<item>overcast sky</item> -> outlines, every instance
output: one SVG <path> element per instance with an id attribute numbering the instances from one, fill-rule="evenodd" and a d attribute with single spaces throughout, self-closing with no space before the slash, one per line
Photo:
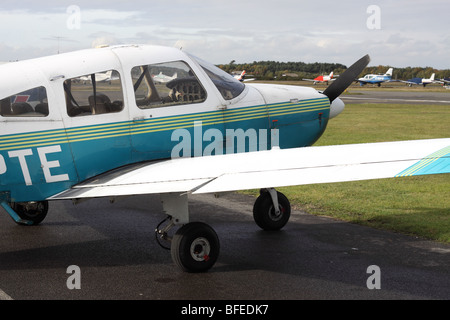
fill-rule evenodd
<path id="1" fill-rule="evenodd" d="M 100 1 L 96 0 L 68 1 L 62 0 L 22 1 L 2 0 L 0 4 L 0 61 L 20 60 L 92 47 L 98 44 L 116 44 L 137 43 L 175 46 L 216 64 L 227 63 L 234 60 L 239 63 L 263 60 L 316 62 L 334 62 L 349 65 L 368 52 L 372 58 L 370 66 L 387 65 L 398 67 L 416 66 L 421 67 L 430 66 L 439 69 L 450 69 L 450 0 L 397 0 L 393 1 L 357 0 L 346 1 L 326 0 L 311 1 L 289 0 L 171 0 L 146 0 L 130 1 L 116 0 Z"/>

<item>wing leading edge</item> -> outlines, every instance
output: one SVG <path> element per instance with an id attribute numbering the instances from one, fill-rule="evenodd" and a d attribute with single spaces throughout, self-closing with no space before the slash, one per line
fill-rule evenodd
<path id="1" fill-rule="evenodd" d="M 232 154 L 191 158 L 183 158 L 139 164 L 117 169 L 75 186 L 68 190 L 54 196 L 49 199 L 62 199 L 85 198 L 161 193 L 208 193 L 309 184 L 338 182 L 445 173 L 450 173 L 450 138 L 439 139 L 419 140 L 311 147 Z"/>

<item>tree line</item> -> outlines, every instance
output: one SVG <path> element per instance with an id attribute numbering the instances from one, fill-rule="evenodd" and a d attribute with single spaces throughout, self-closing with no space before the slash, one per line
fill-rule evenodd
<path id="1" fill-rule="evenodd" d="M 229 73 L 245 70 L 247 74 L 257 79 L 264 80 L 269 80 L 273 79 L 282 80 L 300 80 L 303 78 L 313 79 L 319 75 L 328 75 L 332 70 L 335 75 L 342 74 L 348 67 L 338 63 L 322 63 L 316 62 L 312 63 L 298 62 L 257 61 L 250 63 L 244 63 L 236 64 L 234 60 L 227 64 L 220 64 L 218 67 Z M 393 66 L 379 66 L 366 67 L 360 76 L 367 74 L 384 74 L 390 67 L 394 68 L 392 79 L 399 79 L 408 80 L 416 77 L 423 78 L 429 78 L 433 72 L 436 74 L 436 79 L 450 77 L 450 69 L 439 70 L 431 67 L 413 67 L 397 68 Z"/>

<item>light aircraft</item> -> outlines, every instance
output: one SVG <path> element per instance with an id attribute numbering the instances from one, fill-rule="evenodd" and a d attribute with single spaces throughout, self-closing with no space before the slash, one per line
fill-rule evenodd
<path id="1" fill-rule="evenodd" d="M 118 78 L 117 76 L 113 76 L 113 74 L 112 70 L 108 70 L 110 71 L 96 73 L 88 76 L 85 76 L 79 77 L 79 80 L 84 82 L 89 81 L 92 83 L 92 81 L 97 82 L 110 82 L 114 80 L 117 80 Z"/>
<path id="2" fill-rule="evenodd" d="M 247 73 L 246 75 L 246 70 L 244 70 L 239 74 L 237 74 L 233 76 L 236 80 L 243 82 L 252 81 L 256 79 L 254 78 L 247 79 L 246 77 Z"/>
<path id="3" fill-rule="evenodd" d="M 438 79 L 438 82 L 442 84 L 445 87 L 443 88 L 450 89 L 450 78 L 445 78 L 443 79 Z"/>
<path id="4" fill-rule="evenodd" d="M 381 85 L 381 83 L 393 81 L 390 79 L 392 78 L 393 68 L 389 68 L 387 72 L 384 75 L 368 74 L 361 78 L 357 79 L 357 80 L 360 84 L 362 86 L 366 84 L 377 84 L 378 87 L 382 86 Z"/>
<path id="5" fill-rule="evenodd" d="M 168 76 L 162 73 L 162 70 L 160 73 L 156 75 L 152 75 L 154 81 L 162 83 L 166 83 L 173 80 L 177 78 L 177 73 L 174 73 L 173 76 Z"/>
<path id="6" fill-rule="evenodd" d="M 336 80 L 336 78 L 334 78 L 334 73 L 333 71 L 328 75 L 322 75 L 317 77 L 313 79 L 303 79 L 301 80 L 309 81 L 313 81 L 314 86 L 317 82 L 323 82 L 327 84 L 328 86 L 328 82 L 330 82 Z"/>
<path id="7" fill-rule="evenodd" d="M 209 270 L 219 258 L 220 244 L 218 236 L 212 227 L 202 222 L 190 222 L 188 195 L 202 193 L 216 193 L 257 188 L 261 190 L 253 209 L 255 222 L 264 230 L 279 230 L 289 221 L 290 201 L 273 187 L 443 173 L 450 171 L 450 139 L 440 139 L 330 146 L 310 147 L 324 132 L 329 120 L 343 111 L 344 105 L 339 96 L 371 60 L 367 55 L 358 60 L 323 92 L 307 87 L 261 84 L 246 85 L 212 64 L 175 48 L 141 45 L 123 45 L 74 52 L 11 63 L 0 66 L 0 83 L 0 206 L 20 225 L 36 225 L 43 221 L 53 200 L 71 199 L 75 203 L 87 199 L 101 197 L 117 197 L 140 194 L 159 194 L 167 217 L 155 230 L 159 243 L 167 241 L 175 264 L 186 272 L 203 272 Z M 113 69 L 119 77 L 107 86 L 93 77 L 92 83 L 82 85 L 77 81 L 80 77 L 94 75 Z M 154 70 L 177 71 L 177 78 L 164 84 L 154 82 L 151 75 Z M 15 102 L 15 96 L 30 95 L 25 102 Z M 40 94 L 29 95 L 30 90 L 38 90 Z"/>
<path id="8" fill-rule="evenodd" d="M 405 83 L 409 86 L 411 87 L 413 85 L 421 85 L 425 88 L 427 84 L 438 83 L 440 82 L 436 80 L 435 79 L 435 73 L 433 73 L 430 78 L 413 78 L 406 81 L 404 80 L 398 80 L 401 82 Z"/>
<path id="9" fill-rule="evenodd" d="M 440 81 L 444 83 L 445 84 L 450 84 L 450 78 L 443 78 L 445 79 L 441 79 L 437 80 Z"/>

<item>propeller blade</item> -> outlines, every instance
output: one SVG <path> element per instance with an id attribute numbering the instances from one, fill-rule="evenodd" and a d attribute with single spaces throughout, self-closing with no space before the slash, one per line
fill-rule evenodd
<path id="1" fill-rule="evenodd" d="M 329 86 L 326 89 L 323 93 L 328 97 L 331 102 L 337 98 L 356 78 L 364 69 L 370 61 L 370 55 L 366 55 L 361 58 L 353 64 L 342 74 Z"/>

